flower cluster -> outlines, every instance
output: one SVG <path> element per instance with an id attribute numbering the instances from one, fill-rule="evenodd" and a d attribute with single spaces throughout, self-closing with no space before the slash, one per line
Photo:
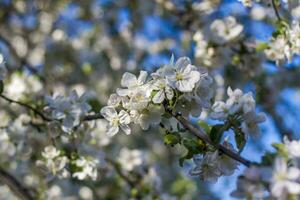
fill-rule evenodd
<path id="1" fill-rule="evenodd" d="M 96 180 L 97 176 L 97 165 L 99 162 L 98 160 L 91 157 L 84 157 L 82 156 L 76 159 L 69 159 L 67 156 L 63 155 L 63 152 L 59 150 L 55 147 L 51 145 L 50 146 L 46 146 L 44 150 L 41 154 L 42 154 L 42 159 L 37 161 L 37 165 L 43 167 L 45 167 L 47 171 L 50 171 L 53 175 L 57 175 L 60 178 L 65 178 L 70 177 L 69 167 L 67 166 L 72 165 L 73 165 L 72 169 L 75 171 L 72 173 L 72 177 L 76 178 L 79 180 L 83 180 L 89 178 L 93 179 L 91 180 Z"/>
<path id="2" fill-rule="evenodd" d="M 91 109 L 90 105 L 86 102 L 88 98 L 86 94 L 79 96 L 75 90 L 70 93 L 70 95 L 66 97 L 61 95 L 54 95 L 53 97 L 47 96 L 45 100 L 46 100 L 47 106 L 45 109 L 51 111 L 51 115 L 52 119 L 57 120 L 61 120 L 62 122 L 62 130 L 68 133 L 72 132 L 73 129 L 79 125 L 83 117 L 87 115 L 87 114 Z"/>
<path id="3" fill-rule="evenodd" d="M 256 110 L 256 104 L 251 92 L 245 94 L 239 89 L 232 90 L 230 87 L 227 90 L 228 98 L 226 102 L 220 101 L 216 101 L 213 105 L 211 109 L 210 117 L 213 119 L 224 121 L 228 120 L 230 118 L 236 119 L 241 125 L 242 130 L 245 134 L 255 136 L 259 135 L 260 131 L 258 124 L 265 121 L 265 117 L 263 113 L 256 113 L 255 108 Z"/>
<path id="4" fill-rule="evenodd" d="M 46 169 L 52 173 L 54 175 L 58 175 L 59 178 L 65 178 L 71 176 L 66 168 L 66 167 L 69 162 L 69 160 L 66 156 L 62 155 L 62 152 L 54 147 L 55 146 L 46 146 L 42 154 L 43 159 L 38 161 L 37 164 L 37 165 L 46 167 Z"/>
<path id="5" fill-rule="evenodd" d="M 216 151 L 212 152 L 208 152 L 204 155 L 199 154 L 195 155 L 194 154 L 193 160 L 196 166 L 191 170 L 190 169 L 190 174 L 194 176 L 199 176 L 200 180 L 215 182 L 216 182 L 219 177 L 223 175 L 227 176 L 232 175 L 237 168 L 239 163 L 238 162 L 216 150 Z M 224 145 L 228 148 L 234 151 L 233 146 L 229 143 L 224 141 Z"/>
<path id="6" fill-rule="evenodd" d="M 137 167 L 142 165 L 145 161 L 145 156 L 144 152 L 141 151 L 137 149 L 132 150 L 126 149 L 128 148 L 123 148 L 120 152 L 118 160 L 124 170 L 129 171 L 131 171 Z"/>
<path id="7" fill-rule="evenodd" d="M 236 39 L 242 33 L 243 29 L 243 25 L 237 23 L 235 18 L 231 16 L 229 16 L 225 18 L 221 20 L 222 19 L 217 19 L 210 25 L 210 29 L 212 34 L 212 40 L 218 44 L 224 44 L 231 41 Z"/>
<path id="8" fill-rule="evenodd" d="M 79 179 L 79 180 L 83 180 L 87 178 L 91 178 L 92 180 L 96 180 L 97 176 L 97 165 L 99 162 L 98 160 L 91 157 L 81 157 L 75 161 L 75 165 L 79 170 L 76 171 L 73 175 L 73 177 L 75 177 Z"/>
<path id="9" fill-rule="evenodd" d="M 232 192 L 232 196 L 239 198 L 243 198 L 247 197 L 261 199 L 273 199 L 277 200 L 290 199 L 298 199 L 300 194 L 300 151 L 299 144 L 300 146 L 300 141 L 289 141 L 286 137 L 283 144 L 274 144 L 278 151 L 271 165 L 263 161 L 260 166 L 253 166 L 245 170 L 243 176 L 239 177 L 237 186 L 236 190 Z"/>
<path id="10" fill-rule="evenodd" d="M 169 64 L 160 68 L 149 77 L 147 72 L 142 71 L 138 77 L 130 73 L 125 73 L 122 78 L 121 83 L 122 88 L 116 89 L 116 94 L 112 94 L 108 101 L 108 105 L 101 109 L 101 113 L 105 119 L 109 122 L 107 133 L 112 136 L 119 132 L 121 128 L 126 134 L 130 134 L 131 132 L 129 125 L 131 123 L 139 124 L 143 130 L 147 130 L 152 125 L 157 125 L 161 123 L 162 116 L 165 112 L 173 109 L 176 113 L 180 113 L 185 116 L 189 116 L 190 113 L 194 116 L 199 116 L 203 107 L 205 108 L 209 108 L 212 95 L 212 91 L 211 87 L 212 83 L 212 79 L 207 73 L 207 72 L 191 64 L 190 60 L 186 57 L 182 57 L 175 63 L 173 57 Z"/>
<path id="11" fill-rule="evenodd" d="M 278 34 L 274 34 L 277 35 L 271 39 L 270 44 L 269 44 L 267 49 L 265 49 L 265 53 L 268 59 L 275 61 L 277 65 L 282 63 L 287 60 L 288 62 L 292 59 L 295 54 L 299 54 L 300 52 L 300 26 L 298 22 L 293 22 L 291 26 L 284 24 L 282 26 L 279 30 Z"/>

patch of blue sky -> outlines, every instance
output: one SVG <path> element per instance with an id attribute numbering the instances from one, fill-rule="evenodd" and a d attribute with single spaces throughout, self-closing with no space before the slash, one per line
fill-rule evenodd
<path id="1" fill-rule="evenodd" d="M 180 30 L 175 27 L 169 20 L 162 19 L 161 17 L 154 15 L 150 15 L 152 16 L 146 16 L 144 19 L 144 26 L 141 32 L 148 40 L 153 41 L 157 40 L 162 39 L 168 38 L 179 39 L 180 34 Z"/>
<path id="2" fill-rule="evenodd" d="M 117 20 L 118 18 L 117 23 L 116 27 L 117 25 L 116 29 L 120 32 L 130 24 L 130 11 L 126 8 L 122 8 L 121 10 L 120 8 L 118 15 Z"/>
<path id="3" fill-rule="evenodd" d="M 85 21 L 83 20 L 77 19 L 79 15 L 80 11 L 80 9 L 78 5 L 74 3 L 69 3 L 60 14 L 59 18 L 58 19 L 55 24 L 56 27 L 65 30 L 66 34 L 70 37 L 73 38 L 78 36 L 84 32 L 89 30 L 93 28 L 93 24 L 90 22 Z"/>

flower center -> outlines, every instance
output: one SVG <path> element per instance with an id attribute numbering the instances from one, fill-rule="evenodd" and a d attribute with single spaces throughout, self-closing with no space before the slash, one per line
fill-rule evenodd
<path id="1" fill-rule="evenodd" d="M 118 117 L 114 117 L 111 122 L 113 122 L 111 123 L 115 126 L 118 126 L 119 124 L 119 118 Z"/>
<path id="2" fill-rule="evenodd" d="M 179 81 L 183 80 L 183 78 L 184 78 L 182 73 L 176 72 L 176 80 Z"/>

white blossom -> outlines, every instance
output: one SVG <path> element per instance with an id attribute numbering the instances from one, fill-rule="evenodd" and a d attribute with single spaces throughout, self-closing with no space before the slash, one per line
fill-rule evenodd
<path id="1" fill-rule="evenodd" d="M 128 125 L 130 122 L 130 117 L 128 113 L 122 109 L 118 114 L 114 107 L 110 106 L 106 106 L 101 109 L 101 113 L 104 118 L 109 121 L 107 133 L 110 136 L 112 136 L 118 133 L 120 127 L 128 136 L 131 132 L 131 130 L 129 126 Z"/>
<path id="2" fill-rule="evenodd" d="M 166 73 L 166 79 L 168 83 L 172 88 L 177 89 L 182 92 L 190 92 L 194 89 L 195 85 L 199 80 L 200 78 L 200 74 L 197 70 L 195 66 L 191 65 L 190 60 L 190 59 L 186 57 L 181 57 L 183 58 L 179 58 L 175 64 L 171 63 L 171 65 L 167 66 Z"/>
<path id="3" fill-rule="evenodd" d="M 69 160 L 66 156 L 62 156 L 60 150 L 56 149 L 56 147 L 52 146 L 46 146 L 43 152 L 41 153 L 43 157 L 43 159 L 37 161 L 37 165 L 41 166 L 45 166 L 53 175 L 58 175 L 59 178 L 64 178 L 69 177 L 69 173 L 66 168 L 66 166 L 69 162 Z"/>
<path id="4" fill-rule="evenodd" d="M 118 160 L 124 170 L 128 171 L 132 171 L 135 168 L 143 164 L 144 164 L 145 160 L 145 156 L 144 152 L 141 151 L 136 149 L 132 150 L 126 149 L 128 148 L 123 148 L 120 152 Z"/>
<path id="5" fill-rule="evenodd" d="M 91 108 L 89 104 L 86 102 L 87 98 L 87 95 L 85 94 L 78 96 L 77 92 L 74 89 L 70 94 L 70 95 L 66 97 L 59 95 L 55 95 L 52 97 L 47 96 L 46 101 L 48 105 L 48 107 L 51 111 L 51 115 L 53 119 L 62 120 L 62 130 L 69 133 L 73 130 L 72 129 L 80 124 L 82 118 L 89 112 Z"/>
<path id="6" fill-rule="evenodd" d="M 287 137 L 284 137 L 284 144 L 289 156 L 293 158 L 300 158 L 300 140 L 294 140 L 290 141 Z"/>
<path id="7" fill-rule="evenodd" d="M 283 197 L 289 194 L 300 194 L 300 185 L 299 183 L 300 171 L 298 168 L 292 167 L 288 167 L 287 163 L 286 162 L 283 158 L 277 157 L 275 160 L 273 171 L 273 175 L 271 181 L 270 190 L 271 188 L 271 193 L 273 196 L 278 198 Z"/>
<path id="8" fill-rule="evenodd" d="M 204 155 L 205 156 L 199 155 L 195 155 L 193 159 L 193 160 L 196 165 L 191 171 L 190 169 L 190 174 L 194 176 L 200 176 L 198 177 L 202 180 L 205 180 L 213 182 L 216 182 L 219 177 L 221 176 L 221 172 L 218 167 L 218 161 L 219 163 L 218 156 L 218 151 L 214 151 L 216 152 L 209 152 Z"/>
<path id="9" fill-rule="evenodd" d="M 243 29 L 243 25 L 237 23 L 235 18 L 231 16 L 229 16 L 222 20 L 220 19 L 216 19 L 215 22 L 214 20 L 210 26 L 211 33 L 212 35 L 212 39 L 216 42 L 220 44 L 223 44 L 227 42 L 235 39 L 242 33 Z"/>
<path id="10" fill-rule="evenodd" d="M 79 168 L 80 168 L 80 171 L 75 172 L 73 175 L 73 177 L 80 179 L 78 180 L 83 180 L 87 178 L 90 178 L 95 181 L 97 178 L 97 165 L 99 162 L 98 160 L 90 157 L 81 157 L 75 161 L 75 165 Z"/>

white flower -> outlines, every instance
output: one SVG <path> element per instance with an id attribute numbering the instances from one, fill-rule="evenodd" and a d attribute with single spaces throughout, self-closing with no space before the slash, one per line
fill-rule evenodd
<path id="1" fill-rule="evenodd" d="M 100 162 L 96 159 L 94 159 L 90 157 L 86 158 L 87 157 L 80 157 L 80 158 L 76 160 L 75 165 L 81 169 L 81 170 L 74 173 L 73 176 L 74 177 L 78 178 L 79 180 L 83 180 L 87 178 L 91 178 L 92 180 L 96 180 L 97 178 L 97 164 Z"/>
<path id="2" fill-rule="evenodd" d="M 53 175 L 58 175 L 59 178 L 65 178 L 69 176 L 69 173 L 65 167 L 69 163 L 69 159 L 65 156 L 63 156 L 59 155 L 61 154 L 60 150 L 58 150 L 53 146 L 46 146 L 43 152 L 42 151 L 43 160 L 39 160 L 37 161 L 37 165 L 41 166 L 45 166 Z"/>
<path id="3" fill-rule="evenodd" d="M 269 45 L 269 48 L 264 51 L 268 59 L 275 61 L 276 61 L 277 64 L 279 64 L 286 59 L 290 60 L 292 55 L 291 54 L 291 50 L 289 45 L 287 39 L 282 36 L 278 36 L 277 38 L 273 38 Z"/>
<path id="4" fill-rule="evenodd" d="M 260 135 L 260 129 L 258 125 L 260 123 L 264 122 L 265 120 L 265 115 L 262 113 L 260 113 L 256 114 L 255 111 L 252 111 L 245 114 L 244 115 L 244 122 L 243 120 L 241 127 L 242 125 L 242 130 L 245 134 L 253 136 L 254 138 Z"/>
<path id="5" fill-rule="evenodd" d="M 118 107 L 122 100 L 122 99 L 119 95 L 115 94 L 111 94 L 108 100 L 107 105 L 109 106 Z"/>
<path id="6" fill-rule="evenodd" d="M 164 110 L 163 106 L 159 105 L 149 105 L 148 108 L 143 110 L 144 111 L 131 110 L 130 114 L 133 122 L 136 124 L 139 124 L 143 130 L 148 130 L 151 125 L 156 126 L 160 124 L 161 120 L 161 116 L 163 115 L 164 111 Z"/>
<path id="7" fill-rule="evenodd" d="M 214 182 L 216 182 L 219 176 L 220 177 L 221 176 L 221 172 L 218 167 L 218 151 L 214 151 L 216 152 L 209 152 L 204 155 L 204 157 L 201 155 L 194 155 L 194 156 L 193 160 L 196 165 L 190 172 L 191 175 L 196 176 L 200 176 L 198 177 L 202 180 L 206 180 Z"/>
<path id="8" fill-rule="evenodd" d="M 55 148 L 55 147 L 51 145 L 52 146 L 47 146 L 45 147 L 43 152 L 41 153 L 44 158 L 49 159 L 53 159 L 59 156 L 60 155 L 60 151 Z"/>
<path id="9" fill-rule="evenodd" d="M 223 101 L 216 101 L 213 105 L 211 109 L 210 117 L 213 119 L 219 120 L 223 120 L 222 121 L 227 119 L 229 112 L 226 105 Z"/>
<path id="10" fill-rule="evenodd" d="M 127 106 L 128 109 L 133 110 L 142 110 L 146 108 L 151 100 L 150 95 L 150 94 L 146 88 L 138 88 L 131 93 L 131 97 L 130 97 L 129 101 L 126 106 Z"/>
<path id="11" fill-rule="evenodd" d="M 241 108 L 243 104 L 243 103 L 240 99 L 242 98 L 243 94 L 243 92 L 239 89 L 232 90 L 230 87 L 227 90 L 228 97 L 229 97 L 227 101 L 226 102 L 226 106 L 229 111 L 230 114 L 233 114 L 239 111 Z"/>
<path id="12" fill-rule="evenodd" d="M 139 76 L 138 78 L 134 75 L 128 72 L 124 73 L 121 80 L 121 86 L 125 88 L 118 88 L 117 90 L 117 94 L 121 96 L 131 96 L 131 93 L 136 89 L 143 85 L 146 81 L 147 77 L 147 72 L 145 71 L 141 71 Z"/>
<path id="13" fill-rule="evenodd" d="M 290 140 L 286 137 L 284 137 L 284 144 L 289 156 L 293 158 L 300 158 L 300 140 L 296 141 L 297 140 L 289 141 Z"/>
<path id="14" fill-rule="evenodd" d="M 107 133 L 110 136 L 112 136 L 118 133 L 119 131 L 119 126 L 128 136 L 131 132 L 131 130 L 129 126 L 128 125 L 130 122 L 130 117 L 128 113 L 122 109 L 118 114 L 114 107 L 110 106 L 105 106 L 107 107 L 103 107 L 100 112 L 101 112 L 102 116 L 108 121 L 109 121 Z"/>
<path id="15" fill-rule="evenodd" d="M 107 130 L 107 128 L 108 122 L 104 119 L 99 119 L 95 122 L 95 126 L 94 128 L 91 132 L 91 143 L 94 144 L 98 144 L 100 146 L 107 146 L 111 141 L 111 137 L 110 137 L 106 134 Z"/>
<path id="16" fill-rule="evenodd" d="M 151 83 L 151 89 L 156 92 L 152 99 L 153 103 L 157 104 L 161 103 L 166 99 L 170 100 L 173 98 L 174 94 L 174 93 L 173 89 L 169 86 L 168 87 L 167 82 L 165 79 L 158 77 L 160 78 L 154 78 L 154 79 Z M 151 76 L 156 76 L 154 75 L 153 75 Z"/>
<path id="17" fill-rule="evenodd" d="M 68 97 L 66 97 L 59 95 L 51 97 L 47 96 L 46 99 L 48 106 L 52 112 L 52 117 L 53 119 L 62 120 L 62 130 L 66 132 L 71 132 L 73 128 L 79 125 L 82 117 L 83 117 L 89 112 L 91 108 L 89 104 L 86 102 L 87 98 L 87 94 L 84 94 L 79 97 L 76 91 L 74 90 L 73 90 Z"/>
<path id="18" fill-rule="evenodd" d="M 280 198 L 278 197 L 284 196 L 288 194 L 300 194 L 300 184 L 296 181 L 299 181 L 300 173 L 299 169 L 294 167 L 288 167 L 286 162 L 283 158 L 277 157 L 275 160 L 273 171 L 273 174 L 270 187 L 272 196 L 276 197 Z"/>
<path id="19" fill-rule="evenodd" d="M 223 175 L 228 176 L 233 174 L 234 172 L 238 167 L 239 163 L 235 160 L 224 154 L 222 154 L 219 158 L 218 166 L 220 171 L 221 171 Z M 228 149 L 232 150 L 230 151 L 235 151 L 232 145 L 226 141 L 225 141 L 223 145 Z"/>
<path id="20" fill-rule="evenodd" d="M 242 33 L 243 29 L 243 25 L 237 23 L 235 18 L 231 16 L 229 16 L 222 20 L 220 19 L 216 19 L 215 22 L 214 20 L 210 27 L 211 33 L 214 41 L 218 43 L 223 44 L 227 42 L 235 39 Z"/>
<path id="21" fill-rule="evenodd" d="M 124 170 L 128 171 L 132 171 L 135 168 L 141 165 L 145 162 L 145 156 L 144 152 L 141 151 L 136 149 L 132 150 L 126 149 L 128 148 L 123 148 L 120 152 L 118 160 Z"/>
<path id="22" fill-rule="evenodd" d="M 200 78 L 200 74 L 197 70 L 195 66 L 191 65 L 190 60 L 189 58 L 185 57 L 180 57 L 175 64 L 171 63 L 172 66 L 168 66 L 166 70 L 166 79 L 168 83 L 172 88 L 177 89 L 182 92 L 190 92 L 194 89 L 195 85 L 199 80 Z"/>

